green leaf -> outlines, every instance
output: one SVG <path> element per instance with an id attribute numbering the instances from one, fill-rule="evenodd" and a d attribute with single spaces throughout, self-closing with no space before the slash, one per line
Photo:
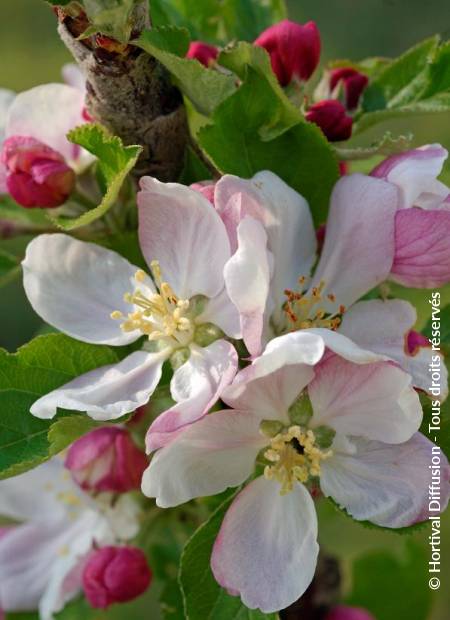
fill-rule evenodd
<path id="1" fill-rule="evenodd" d="M 226 45 L 232 40 L 245 40 L 252 41 L 265 29 L 273 24 L 286 18 L 287 12 L 284 0 L 223 0 L 219 2 L 211 2 L 211 0 L 196 0 L 194 11 L 190 0 L 152 0 L 150 4 L 152 21 L 153 26 L 174 25 L 187 28 L 194 40 L 203 40 L 213 43 Z"/>
<path id="2" fill-rule="evenodd" d="M 5 251 L 0 249 L 0 287 L 8 283 L 18 275 L 20 274 L 21 270 L 20 264 L 17 258 L 13 255 Z"/>
<path id="3" fill-rule="evenodd" d="M 407 541 L 402 555 L 398 557 L 387 551 L 378 551 L 367 553 L 356 560 L 352 567 L 352 579 L 353 589 L 346 602 L 347 604 L 365 608 L 379 620 L 427 620 L 432 601 L 431 592 L 428 586 L 428 557 L 423 547 L 412 541 Z M 398 593 L 407 593 L 404 597 Z"/>
<path id="4" fill-rule="evenodd" d="M 142 150 L 141 146 L 124 146 L 120 138 L 110 135 L 105 128 L 97 124 L 86 124 L 72 130 L 67 136 L 70 141 L 81 146 L 98 158 L 98 171 L 106 187 L 106 192 L 100 204 L 95 208 L 90 210 L 75 218 L 69 218 L 65 216 L 56 217 L 49 214 L 51 221 L 64 230 L 72 230 L 89 224 L 106 214 L 109 209 L 113 206 L 118 197 L 119 192 L 126 177 L 135 165 Z"/>
<path id="5" fill-rule="evenodd" d="M 225 592 L 214 579 L 210 567 L 210 560 L 212 548 L 224 516 L 236 493 L 231 491 L 231 496 L 226 499 L 212 514 L 208 520 L 197 530 L 187 543 L 182 554 L 180 565 L 179 580 L 183 595 L 186 618 L 190 620 L 241 620 L 273 620 L 277 619 L 277 614 L 264 614 L 256 610 L 250 610 L 243 605 L 239 597 L 232 597 Z"/>
<path id="6" fill-rule="evenodd" d="M 205 67 L 198 60 L 184 58 L 184 53 L 180 55 L 180 50 L 176 42 L 178 37 L 186 36 L 185 30 L 170 27 L 161 28 L 144 31 L 139 39 L 134 43 L 159 60 L 168 70 L 171 74 L 174 82 L 200 112 L 208 115 L 212 113 L 214 109 L 236 89 L 235 82 L 233 77 Z"/>
<path id="7" fill-rule="evenodd" d="M 318 127 L 310 123 L 306 123 L 299 115 L 299 122 L 282 133 L 280 129 L 280 120 L 285 112 L 279 110 L 283 104 L 276 91 L 272 88 L 271 77 L 265 78 L 256 70 L 251 67 L 247 67 L 245 82 L 238 91 L 222 103 L 217 109 L 212 118 L 213 123 L 200 129 L 198 135 L 199 143 L 220 172 L 234 174 L 247 178 L 262 170 L 270 170 L 277 174 L 288 184 L 304 196 L 308 200 L 316 224 L 325 222 L 331 190 L 338 177 L 337 160 L 329 144 Z M 275 129 L 279 136 L 267 141 L 266 135 Z"/>
<path id="8" fill-rule="evenodd" d="M 402 152 L 410 148 L 413 138 L 413 134 L 403 136 L 393 137 L 390 132 L 386 132 L 381 139 L 367 147 L 334 147 L 336 153 L 340 161 L 350 160 L 348 161 L 354 161 L 362 159 L 365 160 L 378 155 L 381 155 L 385 157 Z"/>
<path id="9" fill-rule="evenodd" d="M 281 87 L 272 69 L 269 55 L 265 49 L 250 44 L 245 42 L 240 42 L 234 46 L 225 50 L 219 57 L 219 64 L 231 70 L 242 80 L 246 79 L 248 67 L 250 67 L 259 75 L 269 83 L 272 90 L 272 97 L 277 99 L 276 114 L 270 124 L 261 128 L 260 133 L 262 138 L 268 140 L 274 138 L 283 133 L 288 129 L 303 120 L 298 110 L 289 99 Z"/>
<path id="10" fill-rule="evenodd" d="M 37 399 L 82 374 L 103 365 L 118 362 L 127 350 L 87 344 L 72 339 L 61 334 L 50 334 L 43 336 L 39 336 L 13 354 L 0 349 L 0 479 L 16 475 L 38 465 L 65 447 L 77 437 L 92 428 L 92 421 L 85 414 L 75 414 L 73 418 L 66 418 L 69 412 L 64 412 L 54 420 L 42 420 L 31 415 L 30 407 Z"/>
<path id="11" fill-rule="evenodd" d="M 450 108 L 450 46 L 448 41 L 439 47 L 439 36 L 434 36 L 418 44 L 390 63 L 382 70 L 378 72 L 364 93 L 362 104 L 362 112 L 357 116 L 353 131 L 353 136 L 376 124 L 399 117 L 433 113 L 448 112 Z"/>
<path id="12" fill-rule="evenodd" d="M 117 40 L 124 43 L 128 42 L 133 28 L 133 10 L 139 3 L 142 4 L 142 0 L 83 0 L 83 4 L 87 15 L 91 24 L 96 30 Z"/>

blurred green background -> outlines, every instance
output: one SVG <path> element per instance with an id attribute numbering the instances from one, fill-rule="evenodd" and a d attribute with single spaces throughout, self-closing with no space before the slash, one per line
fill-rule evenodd
<path id="1" fill-rule="evenodd" d="M 442 585 L 439 592 L 431 592 L 428 587 L 427 565 L 428 559 L 427 538 L 429 531 L 405 537 L 365 529 L 346 518 L 328 512 L 323 507 L 321 517 L 321 542 L 326 549 L 339 555 L 343 561 L 345 585 L 353 603 L 361 603 L 368 596 L 373 596 L 377 619 L 416 620 L 431 600 L 433 607 L 429 620 L 448 620 L 450 616 L 450 516 L 448 512 L 444 521 L 442 560 Z M 446 0 L 290 0 L 289 5 L 291 18 L 302 22 L 315 19 L 322 33 L 323 61 L 333 58 L 349 58 L 355 60 L 374 55 L 395 56 L 419 40 L 436 33 L 448 39 L 450 32 L 450 3 Z M 56 35 L 55 16 L 43 0 L 0 0 L 0 86 L 21 91 L 43 82 L 60 80 L 60 67 L 71 59 Z M 19 281 L 0 289 L 0 345 L 12 350 L 32 337 L 40 329 L 40 322 L 26 302 Z M 414 132 L 416 144 L 439 142 L 450 148 L 450 125 L 448 115 L 439 115 L 432 117 L 417 117 L 381 127 L 359 138 L 359 142 L 367 144 L 387 129 L 400 133 Z M 412 299 L 420 307 L 421 325 L 426 319 L 427 293 L 421 292 Z M 4 242 L 6 248 L 17 241 Z M 363 583 L 358 583 L 358 575 L 363 575 Z M 447 167 L 446 181 L 450 181 Z M 195 0 L 191 9 L 195 12 Z"/>

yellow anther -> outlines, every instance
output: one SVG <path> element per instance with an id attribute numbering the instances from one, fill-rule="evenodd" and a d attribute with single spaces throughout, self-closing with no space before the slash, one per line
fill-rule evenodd
<path id="1" fill-rule="evenodd" d="M 322 279 L 318 285 L 313 287 L 307 292 L 302 291 L 298 292 L 289 289 L 285 291 L 287 299 L 284 309 L 293 330 L 306 329 L 317 327 L 327 328 L 335 331 L 341 323 L 341 316 L 346 309 L 342 306 L 339 307 L 339 311 L 335 313 L 331 313 L 319 305 L 326 299 L 334 303 L 336 298 L 332 293 L 324 294 L 325 287 L 325 283 Z M 300 287 L 303 288 L 306 278 L 303 276 L 298 279 Z"/>
<path id="2" fill-rule="evenodd" d="M 281 485 L 281 495 L 286 494 L 292 490 L 295 482 L 306 483 L 310 477 L 319 476 L 321 471 L 320 463 L 332 455 L 331 450 L 323 451 L 315 444 L 315 433 L 311 430 L 304 431 L 299 425 L 295 425 L 272 438 L 270 446 L 264 453 L 264 458 L 272 464 L 265 466 L 264 475 L 269 480 L 276 479 Z"/>
<path id="3" fill-rule="evenodd" d="M 189 310 L 189 300 L 179 299 L 167 282 L 162 281 L 161 270 L 158 261 L 151 261 L 151 270 L 158 292 L 149 294 L 148 289 L 141 290 L 137 286 L 134 291 L 125 293 L 123 298 L 126 303 L 133 306 L 125 317 L 118 309 L 110 314 L 112 319 L 124 319 L 120 327 L 124 332 L 139 331 L 153 341 L 163 340 L 176 347 L 180 345 L 185 346 L 191 341 L 194 335 L 194 323 L 187 314 Z M 141 270 L 137 270 L 134 277 L 137 284 L 143 284 L 148 276 Z"/>
<path id="4" fill-rule="evenodd" d="M 141 283 L 145 281 L 146 277 L 146 275 L 144 271 L 143 270 L 139 270 L 135 273 L 135 277 L 134 275 L 136 281 Z"/>

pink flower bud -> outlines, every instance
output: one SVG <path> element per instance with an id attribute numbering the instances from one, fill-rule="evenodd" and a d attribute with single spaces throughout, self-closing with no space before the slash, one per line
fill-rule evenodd
<path id="1" fill-rule="evenodd" d="M 365 610 L 361 608 L 352 607 L 344 606 L 336 606 L 329 613 L 324 620 L 375 620 L 372 614 Z"/>
<path id="2" fill-rule="evenodd" d="M 351 135 L 352 129 L 352 118 L 347 115 L 344 106 L 337 100 L 330 99 L 321 101 L 312 105 L 306 114 L 306 119 L 318 125 L 321 129 L 329 141 L 339 141 L 348 139 Z"/>
<path id="3" fill-rule="evenodd" d="M 354 110 L 357 106 L 361 95 L 368 83 L 368 77 L 355 69 L 347 67 L 333 69 L 330 74 L 330 90 L 332 91 L 341 83 L 342 83 L 345 95 L 346 106 L 348 110 Z"/>
<path id="4" fill-rule="evenodd" d="M 207 68 L 217 59 L 219 53 L 218 49 L 214 46 L 200 41 L 195 41 L 190 44 L 186 57 L 192 59 L 196 59 Z"/>
<path id="5" fill-rule="evenodd" d="M 119 547 L 107 546 L 94 551 L 87 561 L 83 571 L 82 582 L 84 594 L 92 607 L 103 609 L 114 603 L 123 603 L 138 597 L 146 591 L 152 581 L 152 573 L 143 552 L 139 548 L 128 546 Z"/>
<path id="6" fill-rule="evenodd" d="M 319 32 L 315 23 L 311 21 L 303 25 L 288 20 L 284 20 L 263 31 L 255 41 L 254 44 L 266 49 L 270 56 L 273 70 L 282 86 L 289 84 L 295 76 L 302 80 L 308 80 L 319 63 L 321 45 Z"/>
<path id="7" fill-rule="evenodd" d="M 127 430 L 114 427 L 103 427 L 94 430 L 74 442 L 69 449 L 65 463 L 66 468 L 70 470 L 75 480 L 84 490 L 108 491 L 121 493 L 140 488 L 142 475 L 148 464 L 146 456 L 133 442 Z"/>
<path id="8" fill-rule="evenodd" d="M 12 136 L 4 141 L 1 156 L 1 160 L 6 169 L 6 188 L 16 202 L 25 207 L 31 208 L 36 207 L 51 208 L 59 206 L 64 203 L 74 188 L 75 182 L 75 173 L 66 163 L 64 157 L 54 150 L 36 139 L 30 137 Z"/>
<path id="9" fill-rule="evenodd" d="M 407 350 L 410 355 L 414 356 L 418 352 L 420 348 L 425 347 L 430 347 L 431 345 L 430 340 L 420 333 L 412 330 L 407 334 Z"/>

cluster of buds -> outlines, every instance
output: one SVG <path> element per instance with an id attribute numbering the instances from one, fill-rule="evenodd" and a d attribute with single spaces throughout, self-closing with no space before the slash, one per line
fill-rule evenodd
<path id="1" fill-rule="evenodd" d="M 285 87 L 295 80 L 300 85 L 310 79 L 317 67 L 320 59 L 321 43 L 319 31 L 315 23 L 311 21 L 303 25 L 289 20 L 283 20 L 262 32 L 253 43 L 265 49 L 269 54 L 272 68 L 281 86 Z M 353 120 L 348 113 L 356 109 L 362 93 L 368 82 L 367 76 L 351 67 L 342 67 L 333 70 L 325 75 L 322 91 L 325 91 L 325 98 L 310 106 L 306 113 L 306 119 L 319 126 L 329 141 L 339 141 L 346 140 L 351 137 Z M 187 58 L 196 59 L 207 68 L 211 68 L 217 61 L 219 50 L 216 46 L 200 41 L 193 41 L 190 46 L 187 54 Z M 337 97 L 342 88 L 344 92 L 344 103 L 340 102 Z"/>

